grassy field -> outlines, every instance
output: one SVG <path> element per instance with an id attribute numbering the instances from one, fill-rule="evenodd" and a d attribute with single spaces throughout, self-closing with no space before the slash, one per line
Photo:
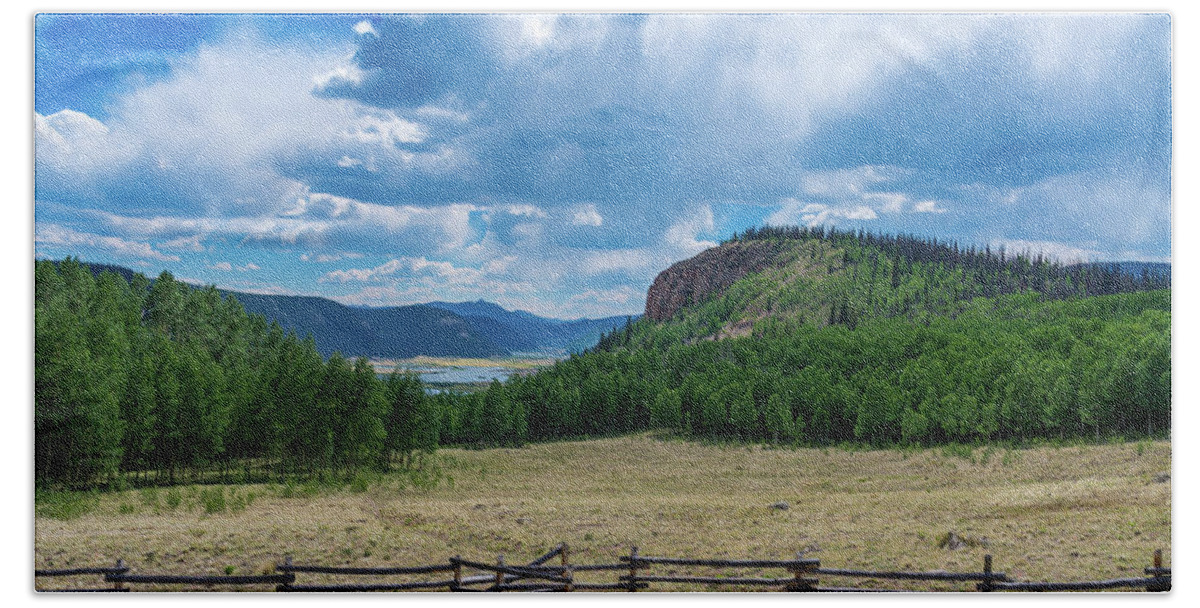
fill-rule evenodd
<path id="1" fill-rule="evenodd" d="M 613 562 L 635 544 L 643 555 L 786 559 L 803 550 L 829 568 L 979 571 L 985 553 L 994 554 L 995 568 L 1018 580 L 1074 580 L 1138 576 L 1159 547 L 1170 564 L 1171 514 L 1170 442 L 1152 442 L 1007 450 L 1000 448 L 857 451 L 705 445 L 640 436 L 534 445 L 519 449 L 441 450 L 438 457 L 447 478 L 435 488 L 420 489 L 397 474 L 342 487 L 264 485 L 108 493 L 77 510 L 41 503 L 35 527 L 35 561 L 38 569 L 108 565 L 121 557 L 136 573 L 261 574 L 290 554 L 296 563 L 370 566 L 442 563 L 451 555 L 491 562 L 501 552 L 509 564 L 531 559 L 559 542 L 568 542 L 576 563 Z M 949 531 L 975 545 L 953 550 L 938 545 Z M 744 574 L 783 575 L 777 570 Z M 788 509 L 771 508 L 784 500 Z"/>

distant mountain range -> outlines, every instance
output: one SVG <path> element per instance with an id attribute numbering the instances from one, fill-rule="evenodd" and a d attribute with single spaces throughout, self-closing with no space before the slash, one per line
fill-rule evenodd
<path id="1" fill-rule="evenodd" d="M 544 318 L 522 310 L 510 311 L 496 304 L 482 300 L 457 303 L 445 302 L 389 307 L 351 307 L 323 297 L 255 294 L 219 289 L 224 296 L 233 295 L 249 313 L 261 315 L 300 336 L 312 335 L 320 352 L 327 356 L 336 351 L 348 356 L 365 356 L 387 358 L 405 358 L 423 355 L 455 357 L 491 357 L 518 354 L 556 355 L 580 351 L 594 345 L 603 333 L 624 326 L 627 320 L 635 320 L 642 315 L 570 320 Z M 110 271 L 130 280 L 136 272 L 120 266 L 84 262 L 95 274 Z"/>
<path id="2" fill-rule="evenodd" d="M 1094 262 L 1072 265 L 1067 267 L 1076 266 L 1110 268 L 1115 266 L 1123 273 L 1129 274 L 1138 279 L 1145 277 L 1161 278 L 1170 281 L 1173 267 L 1168 263 L 1123 261 L 1125 262 Z"/>
<path id="3" fill-rule="evenodd" d="M 596 319 L 563 320 L 540 317 L 522 310 L 509 311 L 496 304 L 482 300 L 471 302 L 452 303 L 434 301 L 426 305 L 452 312 L 464 318 L 480 333 L 511 352 L 553 351 L 568 352 L 577 352 L 594 345 L 602 333 L 621 327 L 628 321 L 636 321 L 642 315 L 608 317 Z"/>

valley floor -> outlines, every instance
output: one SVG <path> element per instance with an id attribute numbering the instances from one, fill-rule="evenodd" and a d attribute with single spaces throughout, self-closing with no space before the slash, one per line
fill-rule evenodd
<path id="1" fill-rule="evenodd" d="M 364 491 L 325 489 L 308 493 L 279 486 L 241 486 L 236 492 L 256 497 L 244 508 L 205 513 L 199 488 L 182 488 L 178 506 L 140 490 L 105 494 L 90 513 L 64 520 L 40 516 L 35 521 L 35 562 L 38 569 L 110 565 L 121 557 L 134 573 L 256 574 L 289 556 L 298 564 L 375 566 L 444 563 L 451 555 L 491 562 L 502 552 L 509 564 L 532 559 L 561 541 L 570 545 L 574 563 L 611 563 L 635 544 L 642 555 L 787 559 L 804 550 L 830 568 L 979 571 L 985 552 L 994 555 L 995 568 L 1014 579 L 1062 581 L 1140 576 L 1156 547 L 1171 561 L 1171 443 L 1154 442 L 1024 449 L 978 448 L 969 456 L 941 449 L 856 451 L 706 445 L 641 436 L 533 445 L 521 449 L 440 450 L 443 471 L 454 480 L 429 491 L 407 487 L 396 477 L 383 477 Z M 978 544 L 955 550 L 939 547 L 939 540 L 950 531 Z"/>

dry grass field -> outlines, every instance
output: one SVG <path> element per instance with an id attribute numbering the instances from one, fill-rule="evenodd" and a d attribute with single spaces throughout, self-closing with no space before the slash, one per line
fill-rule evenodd
<path id="1" fill-rule="evenodd" d="M 559 542 L 569 543 L 575 563 L 614 562 L 636 544 L 642 555 L 787 559 L 802 551 L 834 568 L 979 571 L 985 553 L 994 554 L 995 568 L 1018 580 L 1078 580 L 1138 576 L 1159 547 L 1170 565 L 1171 515 L 1170 442 L 1152 442 L 1007 450 L 1000 448 L 855 451 L 706 445 L 641 436 L 533 445 L 521 449 L 443 450 L 437 456 L 448 479 L 433 489 L 417 489 L 395 475 L 341 488 L 256 485 L 227 490 L 223 505 L 211 504 L 215 488 L 124 492 L 103 494 L 89 512 L 64 520 L 40 514 L 36 519 L 35 559 L 38 569 L 108 565 L 122 557 L 135 573 L 256 574 L 291 555 L 296 563 L 371 566 L 443 563 L 450 555 L 490 562 L 503 553 L 508 563 L 530 560 Z M 939 547 L 939 540 L 950 531 L 974 544 L 955 550 Z M 742 571 L 746 574 L 785 575 L 778 571 Z M 39 584 L 49 587 L 61 582 L 44 578 Z M 614 580 L 617 573 L 593 577 Z M 784 500 L 788 509 L 771 508 Z"/>

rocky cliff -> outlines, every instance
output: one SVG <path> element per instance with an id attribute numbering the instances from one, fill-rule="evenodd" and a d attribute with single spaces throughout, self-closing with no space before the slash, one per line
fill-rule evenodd
<path id="1" fill-rule="evenodd" d="M 689 259 L 678 262 L 659 274 L 652 284 L 647 295 L 645 315 L 655 321 L 667 321 L 683 307 L 701 302 L 725 289 L 746 275 L 763 270 L 774 263 L 778 254 L 791 245 L 780 241 L 752 241 L 748 242 L 731 242 L 704 251 Z"/>

